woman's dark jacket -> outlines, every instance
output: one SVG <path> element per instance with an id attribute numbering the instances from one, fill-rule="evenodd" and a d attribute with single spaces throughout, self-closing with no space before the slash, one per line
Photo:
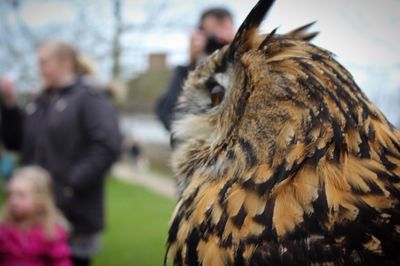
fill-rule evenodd
<path id="1" fill-rule="evenodd" d="M 55 196 L 57 205 L 72 224 L 74 233 L 95 233 L 104 228 L 104 187 L 105 177 L 111 165 L 118 157 L 121 146 L 121 135 L 119 131 L 117 115 L 110 101 L 102 88 L 86 78 L 80 78 L 74 85 L 55 91 L 47 90 L 26 106 L 25 110 L 13 109 L 3 109 L 3 134 L 6 147 L 20 150 L 23 164 L 37 164 L 48 170 L 53 175 Z M 22 131 L 21 137 L 18 131 Z"/>

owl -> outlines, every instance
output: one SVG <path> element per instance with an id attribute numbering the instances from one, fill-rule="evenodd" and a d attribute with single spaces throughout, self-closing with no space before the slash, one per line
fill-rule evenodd
<path id="1" fill-rule="evenodd" d="M 314 33 L 307 33 L 308 25 L 282 35 L 275 33 L 259 34 L 259 26 L 274 1 L 260 0 L 240 27 L 232 43 L 213 54 L 189 75 L 178 103 L 172 133 L 173 152 L 172 165 L 180 184 L 181 192 L 170 222 L 165 263 L 171 262 L 177 265 L 400 265 L 400 134 L 360 89 L 349 72 L 335 60 L 331 53 L 310 43 Z"/>

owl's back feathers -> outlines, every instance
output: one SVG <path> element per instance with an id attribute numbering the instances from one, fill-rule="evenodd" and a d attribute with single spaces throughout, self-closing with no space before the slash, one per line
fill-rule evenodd
<path id="1" fill-rule="evenodd" d="M 275 34 L 266 36 L 267 42 L 255 35 L 246 35 L 242 26 L 237 36 L 246 36 L 254 39 L 237 41 L 229 47 L 214 55 L 190 76 L 180 100 L 181 113 L 175 126 L 176 136 L 184 136 L 174 153 L 173 162 L 177 176 L 181 179 L 183 189 L 171 221 L 168 242 L 168 253 L 176 265 L 312 265 L 332 264 L 337 265 L 397 265 L 400 261 L 400 134 L 360 90 L 350 74 L 328 52 L 309 43 L 301 29 L 282 36 Z M 190 113 L 193 100 L 202 99 L 204 92 L 202 82 L 220 74 L 221 66 L 230 77 L 224 101 L 220 106 Z M 239 43 L 248 46 L 246 51 L 229 51 Z M 193 129 L 201 121 L 201 129 Z"/>

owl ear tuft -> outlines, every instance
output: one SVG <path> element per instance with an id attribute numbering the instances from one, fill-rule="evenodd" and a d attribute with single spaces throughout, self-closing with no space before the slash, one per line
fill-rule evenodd
<path id="1" fill-rule="evenodd" d="M 308 32 L 308 30 L 318 21 L 314 21 L 305 25 L 295 29 L 287 33 L 286 35 L 290 36 L 293 38 L 300 40 L 306 41 L 310 41 L 316 37 L 319 33 L 320 32 Z"/>
<path id="2" fill-rule="evenodd" d="M 260 50 L 267 46 L 272 37 L 274 36 L 278 28 L 275 28 L 272 32 L 268 34 L 260 44 L 258 49 Z"/>
<path id="3" fill-rule="evenodd" d="M 245 52 L 249 50 L 252 46 L 253 40 L 257 36 L 259 27 L 268 11 L 269 11 L 275 1 L 273 0 L 260 0 L 256 5 L 251 11 L 245 20 L 242 24 L 237 32 L 233 41 L 230 46 L 228 54 L 228 61 L 229 59 L 233 60 L 236 57 L 241 55 Z"/>

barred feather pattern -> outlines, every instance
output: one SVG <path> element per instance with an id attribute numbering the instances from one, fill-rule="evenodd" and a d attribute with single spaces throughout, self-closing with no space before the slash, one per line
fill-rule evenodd
<path id="1" fill-rule="evenodd" d="M 174 170 L 183 188 L 171 220 L 167 244 L 167 256 L 176 265 L 399 265 L 400 261 L 400 133 L 367 98 L 354 81 L 350 73 L 334 59 L 332 54 L 292 34 L 282 35 L 273 34 L 264 46 L 261 39 L 254 30 L 244 41 L 249 48 L 234 56 L 227 46 L 212 56 L 190 75 L 179 102 L 173 136 L 178 140 L 172 159 Z M 210 108 L 205 85 L 210 78 L 216 78 L 220 74 L 227 76 L 225 99 L 220 106 Z"/>

